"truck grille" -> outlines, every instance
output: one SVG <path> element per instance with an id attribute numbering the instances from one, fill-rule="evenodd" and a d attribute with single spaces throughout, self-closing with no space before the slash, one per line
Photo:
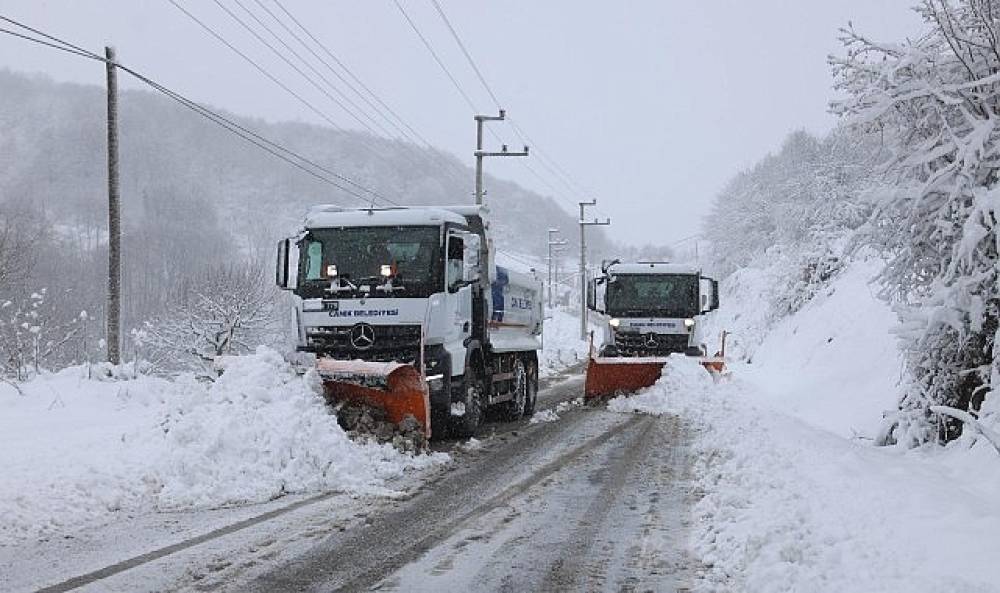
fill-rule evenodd
<path id="1" fill-rule="evenodd" d="M 626 333 L 615 333 L 615 345 L 622 356 L 658 356 L 676 353 L 684 352 L 688 345 L 688 335 L 684 334 Z"/>
<path id="2" fill-rule="evenodd" d="M 306 335 L 307 341 L 307 350 L 319 354 L 342 360 L 360 359 L 368 361 L 414 363 L 419 357 L 421 330 L 420 325 L 370 325 L 372 340 L 370 347 L 359 348 L 352 340 L 352 332 L 358 326 L 313 328 L 308 328 Z"/>

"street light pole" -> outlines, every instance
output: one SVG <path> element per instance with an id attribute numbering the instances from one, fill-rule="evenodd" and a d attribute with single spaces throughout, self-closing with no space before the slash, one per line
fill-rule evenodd
<path id="1" fill-rule="evenodd" d="M 587 336 L 587 285 L 586 262 L 586 239 L 585 230 L 587 226 L 603 226 L 610 225 L 610 219 L 606 218 L 604 221 L 600 221 L 596 218 L 592 221 L 585 221 L 585 208 L 588 206 L 596 206 L 596 199 L 588 202 L 579 202 L 580 212 L 579 224 L 580 226 L 580 260 L 579 267 L 581 294 L 581 313 L 580 317 L 581 327 L 580 340 L 586 340 Z"/>
<path id="2" fill-rule="evenodd" d="M 553 247 L 556 246 L 566 245 L 568 241 L 562 240 L 553 240 L 553 235 L 561 230 L 557 228 L 548 228 L 548 240 L 547 244 L 548 248 L 548 255 L 547 259 L 548 269 L 548 305 L 550 309 L 553 307 Z"/>

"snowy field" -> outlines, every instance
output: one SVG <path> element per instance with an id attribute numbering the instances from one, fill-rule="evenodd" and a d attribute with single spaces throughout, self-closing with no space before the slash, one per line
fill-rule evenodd
<path id="1" fill-rule="evenodd" d="M 39 377 L 21 386 L 22 394 L 0 382 L 0 432 L 5 446 L 0 449 L 0 465 L 6 470 L 0 488 L 0 547 L 13 545 L 22 540 L 67 535 L 90 524 L 111 521 L 119 513 L 211 508 L 267 501 L 287 494 L 326 491 L 357 493 L 387 493 L 385 481 L 408 470 L 445 462 L 447 455 L 404 455 L 387 445 L 361 444 L 349 440 L 317 393 L 318 381 L 312 374 L 299 375 L 273 350 L 260 348 L 255 355 L 225 359 L 223 376 L 210 385 L 187 378 L 170 381 L 142 376 L 134 380 L 87 379 L 85 368 L 75 367 Z"/>
<path id="2" fill-rule="evenodd" d="M 793 592 L 1000 592 L 1000 566 L 995 561 L 1000 545 L 1000 456 L 984 441 L 964 437 L 944 448 L 907 449 L 871 445 L 884 411 L 894 406 L 899 361 L 889 329 L 893 314 L 870 293 L 871 262 L 849 267 L 825 292 L 797 313 L 777 323 L 753 348 L 750 364 L 734 362 L 732 378 L 715 383 L 691 360 L 679 359 L 667 366 L 658 385 L 633 396 L 610 401 L 611 411 L 679 415 L 694 429 L 694 507 L 692 548 L 699 562 L 697 591 Z M 739 317 L 724 309 L 719 317 Z M 756 311 L 743 301 L 741 311 Z"/>

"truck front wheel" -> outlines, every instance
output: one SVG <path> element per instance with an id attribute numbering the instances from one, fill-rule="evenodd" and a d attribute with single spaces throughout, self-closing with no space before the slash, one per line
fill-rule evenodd
<path id="1" fill-rule="evenodd" d="M 481 424 L 484 413 L 484 389 L 482 380 L 472 369 L 467 369 L 464 376 L 463 397 L 464 410 L 461 416 L 451 416 L 451 428 L 454 435 L 461 437 L 472 437 Z"/>

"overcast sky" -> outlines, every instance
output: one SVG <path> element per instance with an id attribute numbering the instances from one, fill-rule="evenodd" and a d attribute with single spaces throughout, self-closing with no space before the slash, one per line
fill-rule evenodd
<path id="1" fill-rule="evenodd" d="M 573 192 L 536 157 L 528 160 L 542 182 L 514 158 L 489 160 L 488 173 L 516 180 L 546 195 L 557 195 L 564 206 L 596 196 L 600 213 L 612 217 L 612 236 L 631 243 L 669 243 L 696 233 L 714 195 L 731 175 L 778 147 L 787 132 L 800 128 L 820 132 L 834 125 L 825 108 L 833 93 L 825 56 L 840 49 L 836 30 L 850 21 L 872 37 L 894 41 L 920 32 L 920 21 L 909 8 L 915 0 L 758 0 L 742 2 L 652 0 L 627 2 L 512 0 L 496 1 L 438 0 L 514 122 L 587 193 Z M 99 52 L 105 43 L 115 44 L 121 61 L 196 99 L 239 113 L 277 120 L 323 121 L 213 38 L 166 0 L 1 0 L 0 13 Z M 430 141 L 472 165 L 475 136 L 472 112 L 390 0 L 282 0 L 283 4 L 407 122 Z M 343 126 L 354 129 L 360 126 L 244 31 L 212 0 L 176 0 Z M 0 67 L 46 73 L 56 79 L 102 84 L 104 67 L 0 35 Z M 429 0 L 399 0 L 482 113 L 496 110 Z M 521 144 L 507 124 L 493 123 L 496 133 L 513 147 Z M 245 18 L 235 0 L 217 0 Z M 254 0 L 238 0 L 267 19 Z M 273 9 L 272 0 L 258 0 Z"/>

